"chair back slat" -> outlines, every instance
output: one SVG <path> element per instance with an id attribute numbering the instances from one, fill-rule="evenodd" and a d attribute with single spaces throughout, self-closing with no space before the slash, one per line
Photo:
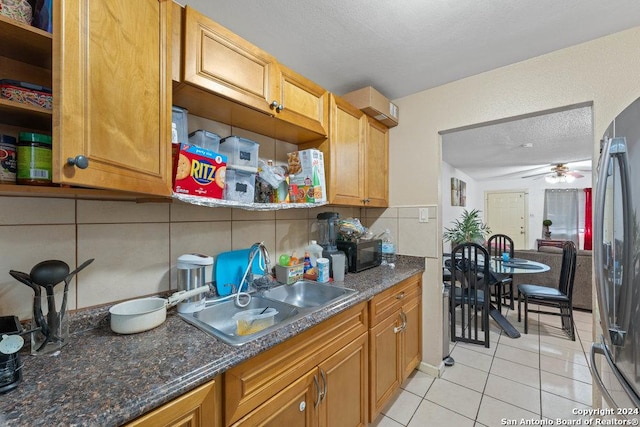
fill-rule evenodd
<path id="1" fill-rule="evenodd" d="M 561 269 L 559 279 L 559 284 L 558 289 L 567 296 L 571 300 L 572 297 L 575 274 L 577 258 L 577 252 L 575 244 L 573 241 L 566 241 L 563 245 L 563 251 Z"/>
<path id="2" fill-rule="evenodd" d="M 488 238 L 487 245 L 487 250 L 491 256 L 501 256 L 503 252 L 507 252 L 510 254 L 510 258 L 514 256 L 514 244 L 512 239 L 508 236 L 504 234 L 495 234 Z"/>
<path id="3" fill-rule="evenodd" d="M 489 256 L 487 251 L 480 245 L 468 241 L 453 248 L 450 259 L 445 263 L 451 272 L 450 308 L 451 314 L 451 337 L 453 341 L 461 341 L 482 344 L 489 348 L 489 299 L 490 295 L 489 288 Z"/>

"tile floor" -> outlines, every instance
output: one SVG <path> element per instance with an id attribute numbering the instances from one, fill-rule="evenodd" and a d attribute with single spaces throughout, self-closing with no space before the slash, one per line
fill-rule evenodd
<path id="1" fill-rule="evenodd" d="M 521 338 L 513 339 L 503 334 L 497 325 L 491 320 L 490 348 L 466 343 L 451 343 L 451 355 L 455 361 L 454 367 L 445 367 L 441 378 L 435 378 L 416 370 L 403 385 L 402 390 L 371 425 L 376 427 L 469 426 L 485 426 L 489 427 L 505 425 L 521 425 L 521 420 L 552 419 L 556 425 L 557 419 L 568 420 L 577 420 L 580 416 L 571 414 L 573 409 L 591 407 L 591 376 L 588 365 L 588 354 L 592 339 L 592 314 L 587 312 L 573 311 L 577 334 L 575 342 L 569 340 L 559 328 L 560 318 L 556 316 L 529 313 L 529 334 L 525 335 L 523 323 L 517 323 L 517 307 L 514 312 L 503 308 L 505 315 L 521 333 Z"/>

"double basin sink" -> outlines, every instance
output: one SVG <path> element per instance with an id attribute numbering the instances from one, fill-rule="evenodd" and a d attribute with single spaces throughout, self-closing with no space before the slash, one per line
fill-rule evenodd
<path id="1" fill-rule="evenodd" d="M 282 326 L 292 323 L 318 309 L 343 301 L 356 294 L 358 291 L 338 286 L 323 284 L 311 281 L 302 280 L 290 285 L 281 285 L 262 291 L 254 293 L 248 305 L 240 308 L 233 299 L 211 305 L 198 312 L 192 313 L 181 313 L 180 315 L 185 321 L 214 336 L 227 344 L 238 346 L 263 336 Z M 249 335 L 238 335 L 237 330 L 237 323 L 232 316 L 245 310 L 274 308 L 278 312 L 273 319 L 274 324 Z"/>

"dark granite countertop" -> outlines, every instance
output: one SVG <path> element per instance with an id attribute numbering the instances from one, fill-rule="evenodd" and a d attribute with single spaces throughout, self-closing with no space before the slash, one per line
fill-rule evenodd
<path id="1" fill-rule="evenodd" d="M 238 347 L 229 346 L 186 322 L 176 314 L 175 309 L 169 310 L 166 321 L 160 326 L 149 331 L 131 335 L 118 335 L 110 330 L 107 308 L 73 314 L 75 324 L 84 325 L 72 334 L 70 342 L 56 355 L 30 356 L 24 349 L 21 355 L 23 365 L 23 379 L 17 388 L 5 394 L 0 394 L 0 426 L 116 426 L 127 422 L 163 404 L 210 380 L 228 369 L 356 304 L 369 299 L 406 278 L 424 270 L 424 258 L 399 256 L 395 269 L 379 267 L 346 276 L 344 286 L 359 290 L 358 294 L 346 302 L 322 308 L 295 322 L 277 329 L 263 337 Z"/>

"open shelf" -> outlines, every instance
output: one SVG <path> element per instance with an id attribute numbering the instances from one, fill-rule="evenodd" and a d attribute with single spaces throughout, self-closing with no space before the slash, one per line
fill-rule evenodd
<path id="1" fill-rule="evenodd" d="M 2 56 L 43 68 L 51 70 L 52 66 L 52 34 L 34 27 L 0 15 L 0 38 L 2 41 Z"/>

